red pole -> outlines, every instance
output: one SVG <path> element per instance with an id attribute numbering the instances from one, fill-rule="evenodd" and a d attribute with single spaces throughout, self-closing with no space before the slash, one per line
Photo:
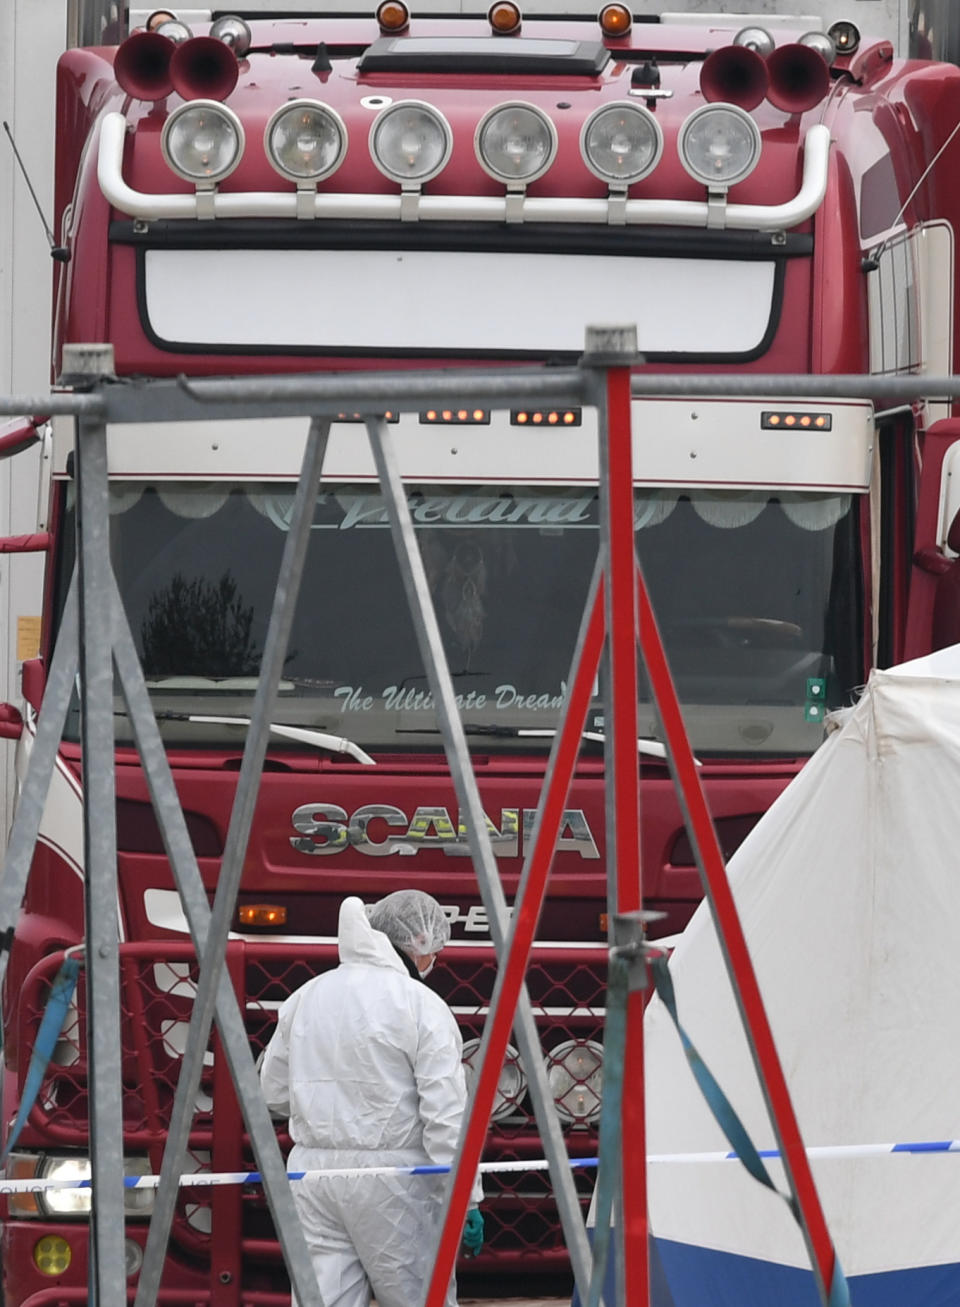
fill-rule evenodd
<path id="1" fill-rule="evenodd" d="M 601 440 L 600 481 L 605 490 L 607 628 L 609 648 L 611 722 L 605 723 L 608 745 L 607 802 L 607 856 L 617 913 L 636 911 L 642 907 L 639 796 L 637 682 L 637 610 L 631 422 L 630 367 L 613 365 L 606 372 L 606 438 Z M 643 1033 L 644 993 L 637 989 L 628 993 L 622 1110 L 622 1224 L 623 1280 L 631 1305 L 648 1307 L 649 1285 Z"/>
<path id="2" fill-rule="evenodd" d="M 822 1303 L 828 1304 L 836 1262 L 836 1254 L 818 1196 L 765 1009 L 690 746 L 660 636 L 641 571 L 637 567 L 636 582 L 640 619 L 640 645 L 664 732 L 678 796 L 683 807 L 733 989 L 794 1198 Z"/>
<path id="3" fill-rule="evenodd" d="M 437 1253 L 424 1307 L 443 1307 L 447 1286 L 453 1273 L 474 1177 L 481 1157 L 503 1061 L 536 930 L 571 779 L 576 762 L 599 662 L 604 634 L 602 583 L 594 598 L 557 743 L 552 772 L 545 785 L 541 803 L 541 813 L 498 971 L 480 1049 L 480 1063 L 453 1177 Z"/>

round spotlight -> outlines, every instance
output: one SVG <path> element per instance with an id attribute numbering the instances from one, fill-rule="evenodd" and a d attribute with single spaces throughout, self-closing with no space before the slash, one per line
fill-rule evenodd
<path id="1" fill-rule="evenodd" d="M 264 136 L 264 147 L 269 161 L 280 174 L 296 181 L 318 181 L 331 175 L 341 165 L 347 149 L 347 132 L 344 123 L 334 110 L 317 102 L 304 99 L 288 103 L 275 112 L 267 123 Z"/>
<path id="2" fill-rule="evenodd" d="M 632 27 L 632 14 L 628 6 L 618 3 L 611 3 L 602 8 L 598 17 L 598 22 L 603 34 L 608 37 L 622 37 L 628 35 Z"/>
<path id="3" fill-rule="evenodd" d="M 836 58 L 837 50 L 835 43 L 829 34 L 818 31 L 812 31 L 800 36 L 798 43 L 813 49 L 820 53 L 827 65 L 831 67 Z"/>
<path id="4" fill-rule="evenodd" d="M 401 0 L 382 0 L 376 11 L 376 18 L 381 32 L 397 32 L 404 31 L 409 25 L 410 15 L 408 6 Z"/>
<path id="5" fill-rule="evenodd" d="M 451 126 L 440 112 L 431 105 L 416 100 L 396 101 L 381 112 L 372 125 L 369 138 L 369 147 L 374 163 L 387 176 L 402 183 L 407 182 L 423 183 L 438 175 L 449 160 L 453 142 Z"/>
<path id="6" fill-rule="evenodd" d="M 632 102 L 618 101 L 598 108 L 586 120 L 581 131 L 580 146 L 584 162 L 593 174 L 604 181 L 629 185 L 649 175 L 660 160 L 663 149 L 662 131 L 653 114 L 645 108 Z"/>
<path id="7" fill-rule="evenodd" d="M 519 6 L 511 0 L 498 0 L 488 8 L 487 19 L 492 31 L 495 35 L 512 35 L 520 30 L 522 23 L 522 15 Z"/>
<path id="8" fill-rule="evenodd" d="M 245 140 L 242 124 L 236 114 L 218 102 L 211 100 L 193 100 L 174 110 L 164 125 L 161 137 L 161 148 L 167 164 L 177 175 L 190 182 L 218 182 L 232 173 L 242 158 Z"/>
<path id="9" fill-rule="evenodd" d="M 498 1120 L 517 1114 L 520 1103 L 526 1091 L 527 1082 L 518 1051 L 508 1043 L 505 1053 L 503 1066 L 500 1073 L 491 1119 Z M 472 1096 L 477 1073 L 475 1061 L 480 1045 L 480 1039 L 472 1039 L 464 1042 L 462 1058 L 467 1086 L 468 1096 Z"/>
<path id="10" fill-rule="evenodd" d="M 765 29 L 759 26 L 748 26 L 738 30 L 733 39 L 733 44 L 751 49 L 765 58 L 774 51 L 775 45 L 772 35 Z"/>
<path id="11" fill-rule="evenodd" d="M 251 40 L 251 31 L 247 23 L 240 17 L 233 15 L 224 15 L 212 24 L 209 32 L 210 36 L 223 42 L 231 48 L 238 59 L 243 58 L 250 48 Z"/>
<path id="12" fill-rule="evenodd" d="M 489 176 L 507 183 L 528 183 L 542 176 L 549 168 L 556 154 L 558 141 L 556 127 L 545 113 L 533 105 L 523 102 L 509 102 L 487 112 L 479 122 L 475 135 L 475 149 L 478 160 Z"/>
<path id="13" fill-rule="evenodd" d="M 125 1274 L 128 1279 L 139 1273 L 143 1263 L 143 1249 L 140 1244 L 127 1237 L 124 1242 L 124 1262 Z"/>
<path id="14" fill-rule="evenodd" d="M 548 1055 L 548 1083 L 560 1117 L 574 1125 L 585 1125 L 596 1120 L 600 1116 L 602 1093 L 602 1073 L 603 1051 L 602 1046 L 591 1040 L 570 1040 L 554 1048 Z"/>
<path id="15" fill-rule="evenodd" d="M 678 150 L 682 164 L 690 175 L 711 189 L 725 189 L 749 176 L 758 163 L 761 150 L 760 131 L 748 113 L 733 104 L 708 104 L 694 111 L 682 125 L 678 139 Z"/>
<path id="16" fill-rule="evenodd" d="M 860 45 L 861 35 L 859 30 L 854 23 L 847 21 L 837 21 L 828 30 L 828 35 L 832 40 L 838 55 L 848 55 L 854 53 Z"/>

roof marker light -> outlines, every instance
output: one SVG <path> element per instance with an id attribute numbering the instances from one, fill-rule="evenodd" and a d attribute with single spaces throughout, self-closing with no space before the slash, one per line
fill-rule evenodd
<path id="1" fill-rule="evenodd" d="M 598 22 L 603 34 L 608 37 L 622 37 L 628 35 L 632 27 L 632 15 L 630 9 L 625 5 L 618 3 L 612 3 L 604 6 L 598 16 Z"/>
<path id="2" fill-rule="evenodd" d="M 439 110 L 424 102 L 413 100 L 395 101 L 379 114 L 372 125 L 369 138 L 369 147 L 374 163 L 385 175 L 403 184 L 422 184 L 438 175 L 450 158 L 453 143 L 452 128 Z"/>
<path id="3" fill-rule="evenodd" d="M 150 30 L 163 36 L 177 44 L 181 44 L 194 36 L 192 30 L 188 25 L 177 19 L 172 19 L 160 23 Z"/>
<path id="4" fill-rule="evenodd" d="M 838 55 L 848 55 L 854 53 L 859 46 L 861 38 L 860 31 L 854 23 L 847 21 L 837 21 L 828 30 L 828 35 L 834 42 Z"/>
<path id="5" fill-rule="evenodd" d="M 509 185 L 524 185 L 540 177 L 549 169 L 556 155 L 558 141 L 556 127 L 547 115 L 534 105 L 518 101 L 497 106 L 486 113 L 478 124 L 475 135 L 475 151 L 479 162 L 488 175 Z"/>
<path id="6" fill-rule="evenodd" d="M 520 31 L 522 23 L 522 15 L 519 6 L 511 0 L 497 0 L 488 8 L 487 19 L 492 31 L 496 35 L 513 35 Z"/>
<path id="7" fill-rule="evenodd" d="M 401 0 L 382 0 L 376 11 L 376 19 L 382 33 L 405 31 L 409 26 L 410 14 L 408 6 Z"/>
<path id="8" fill-rule="evenodd" d="M 761 26 L 751 25 L 740 29 L 735 35 L 731 44 L 753 50 L 764 58 L 768 57 L 775 48 L 775 43 L 771 34 Z"/>
<path id="9" fill-rule="evenodd" d="M 209 34 L 213 38 L 221 41 L 232 49 L 238 59 L 243 58 L 250 47 L 252 36 L 250 27 L 241 17 L 234 15 L 225 15 L 215 20 L 211 26 Z"/>
<path id="10" fill-rule="evenodd" d="M 811 31 L 801 35 L 797 43 L 815 50 L 820 53 L 828 67 L 832 66 L 837 56 L 837 51 L 835 43 L 829 34 L 819 31 Z"/>
<path id="11" fill-rule="evenodd" d="M 584 123 L 580 138 L 581 155 L 590 171 L 602 181 L 627 186 L 649 175 L 660 160 L 663 149 L 663 135 L 654 115 L 644 107 L 629 101 L 619 101 L 596 108 Z"/>

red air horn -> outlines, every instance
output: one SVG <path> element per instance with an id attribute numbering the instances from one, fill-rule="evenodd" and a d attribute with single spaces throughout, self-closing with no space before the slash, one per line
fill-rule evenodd
<path id="1" fill-rule="evenodd" d="M 175 91 L 184 99 L 207 98 L 217 100 L 225 100 L 235 87 L 239 77 L 239 66 L 237 58 L 230 46 L 214 37 L 197 36 L 175 47 L 170 62 L 170 77 Z"/>
<path id="2" fill-rule="evenodd" d="M 778 48 L 766 59 L 769 82 L 767 97 L 774 106 L 788 113 L 801 113 L 819 103 L 828 92 L 830 84 L 829 68 L 822 54 L 811 46 L 798 43 L 791 43 Z"/>
<path id="3" fill-rule="evenodd" d="M 140 31 L 131 35 L 118 48 L 114 63 L 114 72 L 118 83 L 125 92 L 136 99 L 151 101 L 163 99 L 174 91 L 186 100 L 202 98 L 224 100 L 233 91 L 239 76 L 239 64 L 233 49 L 224 41 L 208 36 L 192 37 L 178 44 L 160 33 Z"/>
<path id="4" fill-rule="evenodd" d="M 151 101 L 163 99 L 173 91 L 173 83 L 170 76 L 170 64 L 176 46 L 169 38 L 154 32 L 140 31 L 129 36 L 118 48 L 114 62 L 114 74 L 119 85 L 127 94 L 136 99 Z"/>
<path id="5" fill-rule="evenodd" d="M 731 103 L 748 111 L 758 106 L 768 93 L 769 76 L 766 61 L 757 51 L 742 45 L 728 45 L 714 50 L 703 62 L 700 75 L 700 89 L 706 101 Z"/>

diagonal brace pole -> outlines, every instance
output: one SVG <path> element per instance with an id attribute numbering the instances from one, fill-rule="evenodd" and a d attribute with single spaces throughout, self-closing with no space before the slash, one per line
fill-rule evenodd
<path id="1" fill-rule="evenodd" d="M 636 582 L 640 623 L 640 643 L 667 748 L 668 760 L 742 1022 L 796 1207 L 821 1301 L 827 1307 L 838 1263 L 803 1142 L 716 836 L 690 746 L 657 624 L 640 567 L 636 562 Z"/>
<path id="2" fill-rule="evenodd" d="M 440 1295 L 454 1270 L 462 1222 L 469 1201 L 472 1178 L 480 1162 L 498 1080 L 538 924 L 569 787 L 579 752 L 604 638 L 603 588 L 598 560 L 573 658 L 568 703 L 561 728 L 554 740 L 538 808 L 532 846 L 526 856 L 480 1044 L 477 1075 L 454 1162 L 446 1218 L 442 1228 L 428 1295 Z M 569 1248 L 575 1281 L 584 1301 L 589 1287 L 589 1257 L 575 1244 Z M 573 1219 L 579 1226 L 582 1222 L 579 1206 Z"/>
<path id="3" fill-rule="evenodd" d="M 202 954 L 207 941 L 211 911 L 174 783 L 122 602 L 114 584 L 114 658 L 157 820 L 197 953 Z M 273 1220 L 299 1302 L 306 1302 L 316 1278 L 297 1214 L 276 1132 L 263 1097 L 238 999 L 226 971 L 222 971 L 216 989 L 216 1017 L 224 1052 L 237 1090 Z M 138 1281 L 138 1294 L 152 1307 L 159 1291 L 165 1248 L 156 1243 L 149 1266 L 145 1257 Z"/>
<path id="4" fill-rule="evenodd" d="M 37 724 L 36 735 L 29 757 L 26 774 L 19 797 L 0 878 L 0 939 L 9 940 L 15 927 L 24 895 L 51 779 L 77 673 L 78 651 L 77 583 L 75 570 L 68 593 Z M 0 985 L 4 978 L 9 957 L 9 946 L 0 949 Z"/>
<path id="5" fill-rule="evenodd" d="M 459 803 L 467 815 L 467 839 L 498 960 L 504 955 L 508 916 L 506 903 L 496 866 L 433 604 L 387 425 L 384 419 L 370 416 L 366 423 L 372 450 L 386 504 L 401 574 L 414 620 L 421 654 L 440 722 L 448 763 Z M 514 1030 L 527 1071 L 529 1086 L 569 1249 L 580 1244 L 584 1267 L 587 1263 L 586 1238 L 573 1179 L 554 1101 L 549 1089 L 537 1027 L 525 986 L 520 994 Z M 465 1210 L 448 1216 L 448 1220 L 463 1223 Z"/>
<path id="6" fill-rule="evenodd" d="M 200 960 L 200 971 L 162 1164 L 161 1175 L 144 1257 L 161 1258 L 168 1242 L 176 1199 L 177 1180 L 182 1170 L 224 959 L 269 736 L 269 727 L 287 648 L 314 512 L 331 419 L 323 418 L 311 421 L 288 534 L 283 553 L 240 772 L 204 951 Z M 300 1307 L 323 1307 L 318 1285 L 309 1286 Z M 136 1307 L 147 1307 L 138 1292 Z"/>

